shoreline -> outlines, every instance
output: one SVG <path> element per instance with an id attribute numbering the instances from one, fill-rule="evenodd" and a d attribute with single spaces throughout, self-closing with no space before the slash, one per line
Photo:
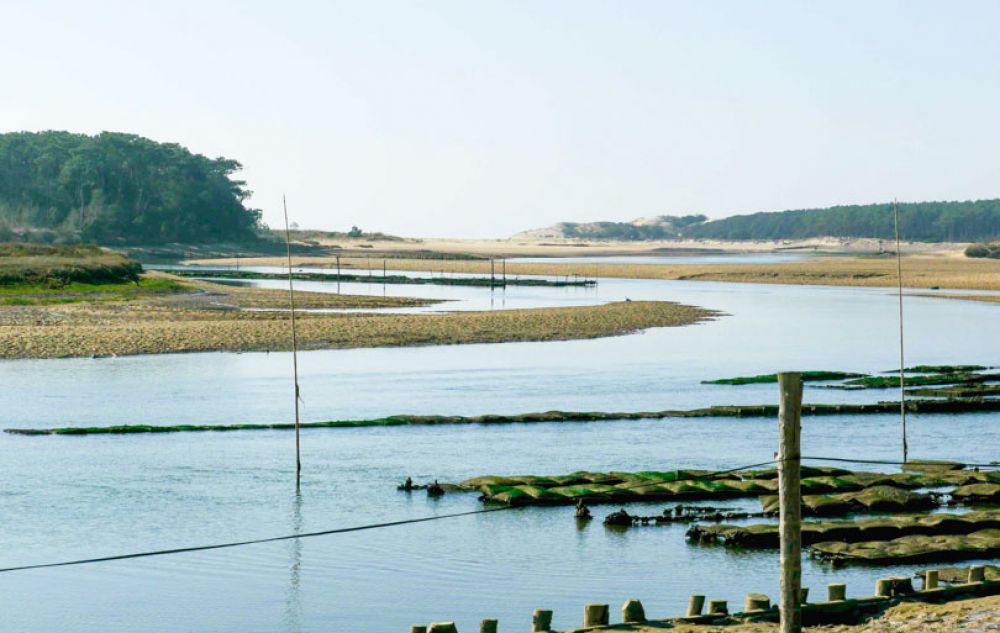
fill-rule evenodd
<path id="1" fill-rule="evenodd" d="M 685 281 L 715 281 L 739 283 L 873 287 L 893 287 L 897 286 L 896 259 L 890 255 L 876 256 L 816 256 L 800 261 L 760 264 L 609 263 L 539 263 L 506 262 L 507 276 L 525 275 L 558 277 L 647 279 Z M 904 288 L 911 290 L 943 289 L 1000 291 L 1000 260 L 921 254 L 904 256 L 902 261 Z M 447 260 L 409 259 L 401 257 L 390 260 L 392 270 L 446 273 L 490 274 L 490 260 Z M 339 259 L 341 267 L 349 271 L 381 269 L 382 260 L 363 257 L 344 256 Z M 293 257 L 293 266 L 331 268 L 337 265 L 337 257 Z M 284 260 L 266 257 L 241 259 L 241 265 L 285 266 Z M 183 262 L 188 264 L 233 266 L 235 259 L 194 259 Z"/>
<path id="2" fill-rule="evenodd" d="M 75 305 L 46 311 L 34 306 L 19 311 L 20 320 L 0 324 L 0 359 L 92 357 L 215 351 L 240 352 L 286 351 L 291 349 L 287 311 L 252 311 L 237 309 L 211 309 L 154 305 Z M 710 321 L 722 315 L 716 311 L 665 301 L 635 301 L 589 306 L 435 314 L 383 314 L 368 312 L 321 314 L 304 312 L 297 314 L 300 350 L 419 346 L 456 344 L 578 340 L 630 334 L 657 327 L 678 327 Z"/>

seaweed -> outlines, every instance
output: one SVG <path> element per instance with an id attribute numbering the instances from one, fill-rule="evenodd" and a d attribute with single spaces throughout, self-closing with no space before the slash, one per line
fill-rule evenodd
<path id="1" fill-rule="evenodd" d="M 991 558 L 1000 556 L 1000 529 L 983 529 L 970 534 L 954 535 L 912 535 L 885 541 L 880 540 L 855 543 L 847 543 L 840 541 L 831 541 L 814 544 L 809 551 L 814 558 L 835 563 L 876 564 L 896 564 Z"/>
<path id="2" fill-rule="evenodd" d="M 748 418 L 775 417 L 779 411 L 777 405 L 719 405 L 699 409 L 632 412 L 584 412 L 558 411 L 505 415 L 459 416 L 425 415 L 398 415 L 372 419 L 305 422 L 299 426 L 304 429 L 434 425 L 445 424 L 502 424 L 568 422 L 609 422 L 631 420 L 656 420 L 674 418 L 706 418 L 725 417 Z M 57 435 L 137 434 L 152 433 L 265 430 L 290 430 L 295 428 L 291 422 L 274 423 L 154 425 L 136 424 L 80 427 L 32 428 L 7 428 L 6 433 L 30 436 Z M 943 414 L 1000 411 L 1000 399 L 916 399 L 906 401 L 907 411 L 914 413 Z M 894 400 L 868 404 L 804 404 L 801 409 L 805 415 L 899 414 L 900 403 Z"/>
<path id="3" fill-rule="evenodd" d="M 802 524 L 802 545 L 808 545 L 830 541 L 841 541 L 847 543 L 894 539 L 914 535 L 947 535 L 968 534 L 985 529 L 1000 529 L 1000 510 L 970 512 L 966 514 L 926 514 L 868 519 L 851 521 L 806 522 Z M 720 524 L 716 525 L 694 525 L 688 531 L 687 536 L 691 541 L 716 543 L 733 547 L 760 548 L 778 548 L 780 543 L 780 533 L 778 524 L 763 524 L 743 525 Z"/>
<path id="4" fill-rule="evenodd" d="M 777 383 L 777 374 L 764 374 L 753 376 L 744 376 L 702 381 L 702 384 L 735 385 Z M 799 373 L 803 381 L 830 381 L 861 377 L 865 375 L 863 374 L 835 371 L 826 371 L 819 370 L 815 371 L 805 371 Z"/>

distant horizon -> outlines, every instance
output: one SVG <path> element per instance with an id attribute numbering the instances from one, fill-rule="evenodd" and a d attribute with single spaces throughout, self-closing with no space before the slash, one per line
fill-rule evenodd
<path id="1" fill-rule="evenodd" d="M 281 194 L 287 194 L 290 216 L 301 225 L 329 228 L 359 226 L 394 234 L 431 234 L 490 239 L 562 221 L 627 221 L 641 216 L 703 214 L 713 219 L 768 210 L 818 208 L 886 199 L 949 200 L 986 198 L 996 190 L 1000 140 L 1000 76 L 994 71 L 1000 48 L 992 30 L 1000 20 L 1000 5 L 982 0 L 946 6 L 929 0 L 811 4 L 774 0 L 754 4 L 639 0 L 622 5 L 589 0 L 543 3 L 443 0 L 432 3 L 299 1 L 282 7 L 259 2 L 73 3 L 62 0 L 11 0 L 0 5 L 0 20 L 12 26 L 0 44 L 0 55 L 12 61 L 0 93 L 0 130 L 129 130 L 158 141 L 178 143 L 199 154 L 237 159 L 268 225 L 281 223 Z"/>

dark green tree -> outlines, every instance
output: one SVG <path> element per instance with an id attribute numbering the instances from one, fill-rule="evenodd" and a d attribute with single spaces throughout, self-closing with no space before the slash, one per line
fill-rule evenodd
<path id="1" fill-rule="evenodd" d="M 245 205 L 250 194 L 245 182 L 233 178 L 242 168 L 237 161 L 194 154 L 180 145 L 156 142 L 136 135 L 106 132 L 93 136 L 52 131 L 37 133 L 20 132 L 0 135 L 0 221 L 13 229 L 46 229 L 89 241 L 145 243 L 176 242 L 214 242 L 254 238 L 260 225 L 260 212 Z"/>

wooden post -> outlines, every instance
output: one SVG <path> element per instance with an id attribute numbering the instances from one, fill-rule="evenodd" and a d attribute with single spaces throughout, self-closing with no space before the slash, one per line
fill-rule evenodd
<path id="1" fill-rule="evenodd" d="M 506 259 L 502 259 L 502 274 L 503 284 L 505 288 L 506 286 L 507 279 L 506 276 Z"/>
<path id="2" fill-rule="evenodd" d="M 689 597 L 689 602 L 686 616 L 689 617 L 700 616 L 705 602 L 705 595 L 693 595 Z"/>
<path id="3" fill-rule="evenodd" d="M 900 367 L 899 371 L 900 381 L 900 411 L 902 426 L 902 450 L 904 463 L 908 461 L 908 451 L 906 405 L 906 390 L 905 367 L 904 340 L 903 286 L 901 264 L 901 255 L 898 210 L 896 201 L 893 200 L 893 210 L 895 230 L 898 295 L 899 329 L 899 347 Z"/>
<path id="4" fill-rule="evenodd" d="M 491 287 L 492 289 L 495 285 L 495 260 L 491 258 L 490 260 L 491 268 Z"/>
<path id="5" fill-rule="evenodd" d="M 637 599 L 629 599 L 623 604 L 622 611 L 622 619 L 625 624 L 642 623 L 646 621 L 646 618 L 644 608 L 641 602 Z"/>
<path id="6" fill-rule="evenodd" d="M 292 266 L 290 247 L 290 235 L 286 199 L 283 194 L 283 203 L 285 226 L 286 247 L 288 274 L 290 315 L 292 342 L 293 364 L 295 432 L 296 476 L 296 490 L 300 490 L 301 480 L 301 465 L 299 408 L 300 394 L 297 365 L 297 337 Z"/>
<path id="7" fill-rule="evenodd" d="M 976 583 L 985 581 L 985 567 L 982 565 L 972 565 L 968 571 L 968 583 Z"/>
<path id="8" fill-rule="evenodd" d="M 594 603 L 585 605 L 584 610 L 584 628 L 599 626 L 605 626 L 609 624 L 609 604 Z"/>
<path id="9" fill-rule="evenodd" d="M 891 580 L 887 578 L 881 578 L 877 580 L 876 585 L 875 595 L 879 597 L 890 597 L 892 594 Z"/>
<path id="10" fill-rule="evenodd" d="M 551 610 L 537 609 L 533 612 L 532 625 L 532 633 L 544 633 L 550 631 L 553 612 Z"/>
<path id="11" fill-rule="evenodd" d="M 726 600 L 710 600 L 708 603 L 708 615 L 728 615 L 728 605 Z"/>
<path id="12" fill-rule="evenodd" d="M 939 586 L 939 570 L 926 570 L 924 573 L 924 582 L 923 589 L 926 590 L 937 589 Z"/>
<path id="13" fill-rule="evenodd" d="M 745 598 L 744 611 L 754 611 L 767 610 L 771 608 L 770 598 L 766 595 L 757 593 L 748 593 Z"/>
<path id="14" fill-rule="evenodd" d="M 846 584 L 840 583 L 832 583 L 828 585 L 828 601 L 833 602 L 846 600 Z"/>
<path id="15" fill-rule="evenodd" d="M 781 576 L 780 581 L 780 633 L 800 633 L 802 629 L 801 622 L 801 494 L 800 471 L 801 453 L 800 446 L 802 385 L 800 373 L 778 373 L 780 397 L 779 414 L 779 443 L 778 462 L 780 557 Z"/>

